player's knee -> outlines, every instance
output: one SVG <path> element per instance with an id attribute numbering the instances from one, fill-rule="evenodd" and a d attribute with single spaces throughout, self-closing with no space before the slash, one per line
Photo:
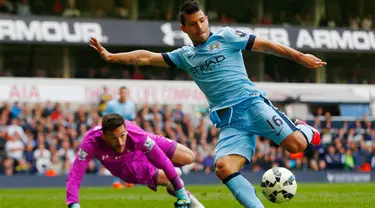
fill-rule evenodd
<path id="1" fill-rule="evenodd" d="M 245 164 L 247 160 L 246 159 L 244 156 L 233 154 L 235 155 L 229 155 L 221 157 L 216 161 L 215 168 L 216 175 L 222 180 L 226 178 L 230 175 L 234 173 L 239 171 L 241 167 Z"/>
<path id="2" fill-rule="evenodd" d="M 289 152 L 293 154 L 305 151 L 307 147 L 307 142 L 302 133 L 297 131 L 288 136 L 281 144 L 281 146 L 287 150 Z"/>
<path id="3" fill-rule="evenodd" d="M 298 152 L 302 152 L 306 149 L 306 145 L 302 145 L 301 143 L 295 143 L 297 144 L 290 145 L 288 146 L 287 151 L 293 154 L 300 153 Z"/>
<path id="4" fill-rule="evenodd" d="M 229 164 L 224 161 L 226 160 L 221 160 L 219 159 L 216 164 L 215 168 L 215 172 L 218 178 L 220 178 L 222 180 L 224 179 L 235 171 L 231 170 L 230 166 Z"/>
<path id="5" fill-rule="evenodd" d="M 307 143 L 306 139 L 303 137 L 301 137 L 297 140 L 296 140 L 293 153 L 295 153 L 304 152 L 306 149 L 308 144 Z"/>
<path id="6" fill-rule="evenodd" d="M 195 156 L 194 152 L 189 149 L 188 150 L 186 154 L 186 164 L 190 164 L 194 162 L 195 160 Z"/>

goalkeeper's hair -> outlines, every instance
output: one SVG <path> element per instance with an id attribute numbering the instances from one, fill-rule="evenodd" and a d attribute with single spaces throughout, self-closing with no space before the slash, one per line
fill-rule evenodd
<path id="1" fill-rule="evenodd" d="M 179 10 L 180 8 L 179 14 L 179 18 L 182 25 L 185 25 L 185 16 L 183 15 L 187 14 L 189 15 L 201 10 L 202 10 L 198 1 L 194 0 L 188 0 L 186 1 L 180 5 Z"/>
<path id="2" fill-rule="evenodd" d="M 112 131 L 116 129 L 125 123 L 124 120 L 119 114 L 115 113 L 111 113 L 104 116 L 103 117 L 101 122 L 102 126 L 102 130 L 104 134 L 107 132 Z"/>

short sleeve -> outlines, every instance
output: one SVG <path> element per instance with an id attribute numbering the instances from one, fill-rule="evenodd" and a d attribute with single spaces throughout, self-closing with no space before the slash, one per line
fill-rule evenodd
<path id="1" fill-rule="evenodd" d="M 171 68 L 182 68 L 182 61 L 180 53 L 181 49 L 180 48 L 175 50 L 174 50 L 170 52 L 164 53 L 162 53 L 164 60 Z"/>
<path id="2" fill-rule="evenodd" d="M 105 115 L 112 113 L 113 113 L 113 102 L 109 101 L 111 102 L 108 102 L 104 111 L 103 112 L 104 116 Z"/>
<path id="3" fill-rule="evenodd" d="M 154 138 L 150 137 L 148 133 L 138 126 L 134 124 L 129 121 L 126 121 L 126 126 L 128 129 L 128 139 L 130 139 L 129 144 L 130 145 L 132 145 L 128 147 L 131 149 L 133 147 L 137 150 L 144 152 L 148 152 L 152 149 L 155 144 Z"/>
<path id="4" fill-rule="evenodd" d="M 96 148 L 94 143 L 93 142 L 94 139 L 89 135 L 87 135 L 86 138 L 84 138 L 80 146 L 79 150 L 77 154 L 79 160 L 84 161 L 88 161 L 92 158 L 95 157 L 95 150 Z"/>
<path id="5" fill-rule="evenodd" d="M 235 30 L 229 27 L 226 27 L 225 30 L 224 34 L 224 38 L 226 41 L 230 46 L 231 47 L 239 50 L 243 50 L 248 49 L 249 51 L 252 47 L 254 43 L 256 36 L 251 34 L 249 34 L 239 30 Z"/>

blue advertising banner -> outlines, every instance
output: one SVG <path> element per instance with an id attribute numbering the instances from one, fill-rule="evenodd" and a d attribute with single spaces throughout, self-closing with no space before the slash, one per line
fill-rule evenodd
<path id="1" fill-rule="evenodd" d="M 375 173 L 364 173 L 342 172 L 294 172 L 298 183 L 358 183 L 375 182 Z M 10 177 L 4 176 L 0 176 L 0 188 L 31 188 L 54 187 L 65 187 L 66 176 L 49 177 L 41 176 L 14 176 Z M 199 173 L 189 173 L 182 177 L 185 183 L 191 185 L 197 185 L 220 184 L 221 182 L 214 173 L 209 174 Z M 104 176 L 86 175 L 82 183 L 82 187 L 87 186 L 109 186 L 113 181 L 113 177 Z M 254 184 L 260 184 L 262 173 L 243 172 L 243 175 Z"/>
<path id="2" fill-rule="evenodd" d="M 0 19 L 0 43 L 7 43 L 66 44 L 88 44 L 90 37 L 96 37 L 98 40 L 107 45 L 126 46 L 145 46 L 176 47 L 191 44 L 189 37 L 180 30 L 179 22 L 148 21 L 139 21 L 104 19 L 90 19 L 80 18 L 68 19 L 52 17 L 36 17 L 2 16 Z M 213 23 L 210 26 L 210 30 L 214 32 L 225 26 L 229 26 L 236 30 L 251 34 L 284 44 L 293 48 L 305 51 L 336 52 L 375 52 L 375 38 L 374 31 L 370 31 L 343 29 L 313 28 L 303 27 L 284 27 L 270 26 L 248 25 L 221 25 Z"/>

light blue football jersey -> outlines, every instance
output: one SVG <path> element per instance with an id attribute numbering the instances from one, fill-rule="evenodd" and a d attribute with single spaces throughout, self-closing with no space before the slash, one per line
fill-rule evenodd
<path id="1" fill-rule="evenodd" d="M 105 115 L 112 113 L 116 113 L 118 114 L 125 119 L 130 121 L 135 120 L 136 116 L 136 107 L 134 102 L 130 101 L 126 101 L 125 103 L 121 103 L 118 99 L 113 99 L 107 103 L 106 108 L 103 113 Z"/>
<path id="2" fill-rule="evenodd" d="M 255 88 L 255 84 L 249 80 L 245 67 L 241 51 L 247 48 L 251 49 L 255 39 L 254 35 L 244 33 L 244 32 L 234 30 L 229 27 L 223 27 L 215 33 L 211 34 L 209 38 L 204 44 L 197 46 L 185 46 L 162 55 L 166 62 L 172 67 L 180 68 L 188 72 L 197 85 L 203 92 L 207 98 L 211 110 L 216 110 L 232 106 L 261 93 L 258 89 Z"/>

